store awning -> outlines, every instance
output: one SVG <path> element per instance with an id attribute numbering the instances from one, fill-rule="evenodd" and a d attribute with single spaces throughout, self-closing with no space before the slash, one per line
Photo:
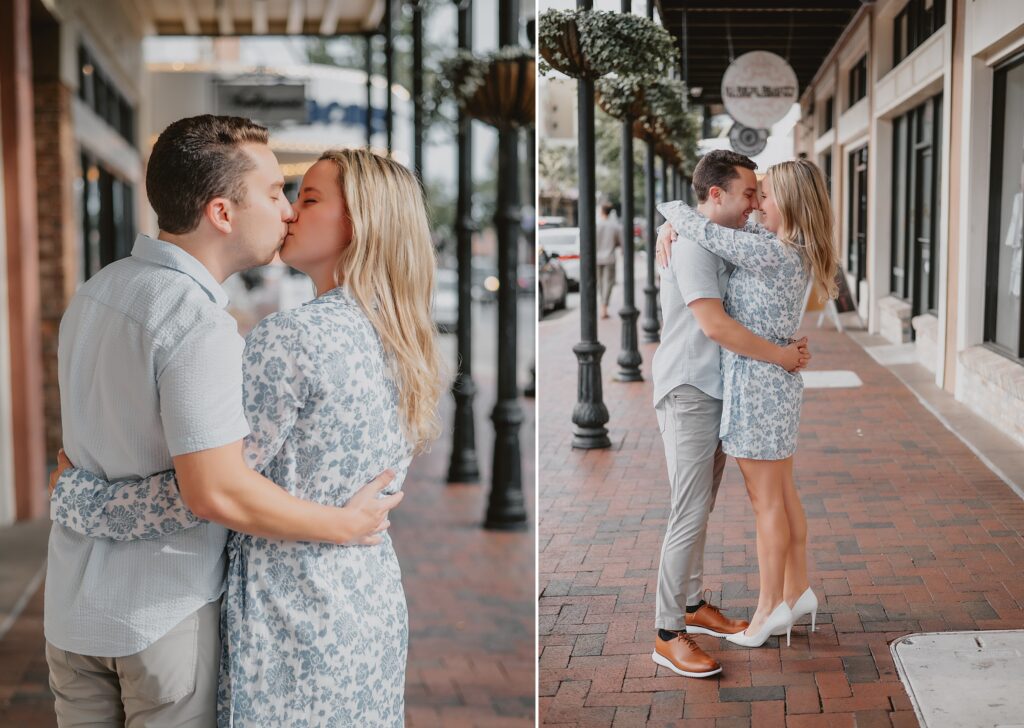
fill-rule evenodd
<path id="1" fill-rule="evenodd" d="M 790 0 L 782 2 L 743 0 L 657 0 L 664 26 L 678 41 L 685 54 L 683 64 L 687 70 L 692 102 L 703 104 L 720 104 L 722 76 L 732 59 L 754 50 L 770 51 L 789 61 L 797 76 L 800 95 L 812 80 L 838 39 L 864 2 L 860 0 Z M 699 88 L 700 96 L 691 93 Z"/>
<path id="2" fill-rule="evenodd" d="M 384 17 L 386 0 L 132 0 L 148 26 L 147 35 L 192 35 L 215 36 L 267 35 L 315 35 L 358 34 L 377 30 Z"/>

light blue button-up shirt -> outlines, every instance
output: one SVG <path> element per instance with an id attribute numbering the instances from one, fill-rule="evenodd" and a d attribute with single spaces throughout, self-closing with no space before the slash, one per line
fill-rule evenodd
<path id="1" fill-rule="evenodd" d="M 707 338 L 688 306 L 695 300 L 706 298 L 724 299 L 729 279 L 730 269 L 723 259 L 700 246 L 697 242 L 680 236 L 672 247 L 668 269 L 661 272 L 661 287 L 660 291 L 663 322 L 661 341 L 652 361 L 653 396 L 655 406 L 676 387 L 686 384 L 696 387 L 713 398 L 722 399 L 723 387 L 720 358 L 721 350 L 717 343 Z M 659 208 L 680 204 L 677 202 L 662 203 Z"/>
<path id="2" fill-rule="evenodd" d="M 242 401 L 242 357 L 244 342 L 232 317 L 225 310 L 227 295 L 205 266 L 178 246 L 139 234 L 130 257 L 108 265 L 79 289 L 61 320 L 58 355 L 64 449 L 72 462 L 109 480 L 142 476 L 173 468 L 172 457 L 228 444 L 249 434 Z M 55 522 L 49 540 L 44 626 L 46 639 L 58 648 L 83 655 L 113 657 L 133 654 L 149 646 L 195 610 L 219 597 L 224 587 L 226 528 L 207 523 L 158 539 L 120 542 L 81 536 Z"/>

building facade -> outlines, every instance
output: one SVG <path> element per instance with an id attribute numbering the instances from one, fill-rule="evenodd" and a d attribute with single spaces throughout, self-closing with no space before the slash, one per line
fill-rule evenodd
<path id="1" fill-rule="evenodd" d="M 795 154 L 815 160 L 828 175 L 839 232 L 843 270 L 868 328 L 893 343 L 912 345 L 918 362 L 932 372 L 937 384 L 1024 446 L 1024 308 L 1022 304 L 1022 194 L 1024 190 L 1024 4 L 1010 0 L 879 0 L 859 10 L 801 97 L 803 120 L 794 134 Z"/>

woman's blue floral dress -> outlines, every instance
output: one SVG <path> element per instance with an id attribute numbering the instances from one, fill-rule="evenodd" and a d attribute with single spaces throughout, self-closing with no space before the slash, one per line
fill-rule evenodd
<path id="1" fill-rule="evenodd" d="M 408 629 L 406 605 L 399 566 L 389 535 L 377 546 L 347 546 L 274 540 L 232 532 L 228 541 L 228 576 L 221 617 L 222 649 L 218 702 L 218 725 L 251 727 L 278 726 L 401 726 L 404 722 L 404 695 Z M 400 422 L 397 390 L 379 336 L 351 294 L 338 287 L 296 310 L 275 314 L 262 321 L 248 336 L 245 352 L 245 405 L 252 433 L 245 441 L 245 457 L 251 466 L 300 499 L 341 506 L 360 488 L 388 467 L 397 474 L 385 493 L 399 490 L 413 454 Z M 181 503 L 173 473 L 160 473 L 141 481 L 106 482 L 75 468 L 61 476 L 51 508 L 55 519 L 86 535 L 120 539 L 145 538 L 194 525 L 198 521 Z"/>
<path id="2" fill-rule="evenodd" d="M 801 248 L 785 244 L 762 227 L 750 224 L 740 231 L 715 224 L 684 203 L 676 201 L 659 204 L 658 209 L 679 235 L 692 240 L 735 266 L 728 283 L 724 307 L 730 316 L 754 333 L 779 345 L 789 345 L 801 322 L 805 296 L 810 276 Z M 720 435 L 724 452 L 734 457 L 762 460 L 783 460 L 795 453 L 804 381 L 800 374 L 790 374 L 780 366 L 742 356 L 722 348 L 723 406 Z"/>

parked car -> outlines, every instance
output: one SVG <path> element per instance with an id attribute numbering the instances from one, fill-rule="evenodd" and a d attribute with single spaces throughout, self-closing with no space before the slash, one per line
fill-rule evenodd
<path id="1" fill-rule="evenodd" d="M 564 269 L 558 257 L 549 254 L 541 248 L 538 252 L 538 287 L 540 316 L 543 316 L 547 311 L 565 308 L 569 289 L 569 282 Z"/>
<path id="2" fill-rule="evenodd" d="M 517 278 L 518 291 L 520 295 L 529 295 L 533 293 L 535 286 L 537 273 L 536 266 L 532 263 L 520 263 L 518 267 Z"/>
<path id="3" fill-rule="evenodd" d="M 579 259 L 580 249 L 579 228 L 556 228 L 538 230 L 537 246 L 545 251 L 548 255 L 557 257 L 568 279 L 569 289 L 574 291 L 579 289 Z"/>
<path id="4" fill-rule="evenodd" d="M 537 218 L 537 225 L 538 229 L 551 228 L 560 228 L 565 226 L 565 218 L 561 216 L 541 216 Z"/>
<path id="5" fill-rule="evenodd" d="M 458 276 L 457 271 L 446 268 L 438 268 L 435 280 L 435 287 L 432 305 L 432 318 L 440 333 L 452 333 L 456 331 L 458 320 Z"/>

